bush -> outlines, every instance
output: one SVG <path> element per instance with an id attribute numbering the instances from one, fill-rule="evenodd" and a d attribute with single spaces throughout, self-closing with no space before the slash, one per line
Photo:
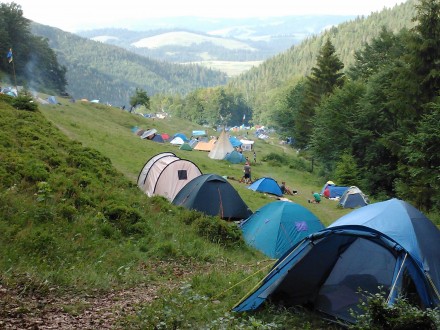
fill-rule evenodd
<path id="1" fill-rule="evenodd" d="M 287 165 L 288 163 L 288 158 L 286 155 L 277 153 L 269 153 L 268 155 L 264 156 L 262 160 L 269 163 L 270 165 L 275 166 Z"/>
<path id="2" fill-rule="evenodd" d="M 140 225 L 135 225 L 139 222 L 143 221 L 143 218 L 139 211 L 133 208 L 122 205 L 116 204 L 110 204 L 105 206 L 103 210 L 103 214 L 107 220 L 111 223 L 117 228 L 125 235 L 140 234 L 144 233 L 146 226 Z"/>
<path id="3" fill-rule="evenodd" d="M 356 320 L 356 324 L 350 326 L 350 329 L 366 330 L 369 329 L 417 329 L 435 330 L 440 328 L 440 320 L 439 311 L 430 309 L 422 310 L 412 305 L 404 298 L 398 298 L 392 306 L 388 305 L 384 292 L 373 294 L 365 292 L 366 299 L 359 307 L 365 313 L 361 314 L 352 313 Z"/>
<path id="4" fill-rule="evenodd" d="M 194 223 L 197 233 L 203 237 L 214 243 L 221 244 L 227 246 L 231 246 L 236 243 L 242 241 L 241 230 L 233 223 L 229 223 L 223 220 L 218 219 L 213 217 L 199 217 Z"/>
<path id="5" fill-rule="evenodd" d="M 15 108 L 19 110 L 33 111 L 37 111 L 38 109 L 38 105 L 34 102 L 32 97 L 30 93 L 26 91 L 22 92 L 20 92 L 18 96 L 12 100 L 11 105 Z"/>
<path id="6" fill-rule="evenodd" d="M 188 225 L 192 224 L 192 223 L 204 215 L 199 212 L 194 210 L 190 210 L 186 209 L 183 207 L 179 207 L 179 211 L 176 216 L 181 221 L 185 224 Z"/>

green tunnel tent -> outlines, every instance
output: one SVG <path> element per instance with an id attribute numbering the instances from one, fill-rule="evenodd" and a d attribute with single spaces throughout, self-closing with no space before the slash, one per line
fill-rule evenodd
<path id="1" fill-rule="evenodd" d="M 180 190 L 172 202 L 175 205 L 182 206 L 188 209 L 192 209 L 213 216 L 218 216 L 223 219 L 228 220 L 242 220 L 248 218 L 252 213 L 241 197 L 232 185 L 224 178 L 215 174 L 204 174 L 195 178 Z"/>

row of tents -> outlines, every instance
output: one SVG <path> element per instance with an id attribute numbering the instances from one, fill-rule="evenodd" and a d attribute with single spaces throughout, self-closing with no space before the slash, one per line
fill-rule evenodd
<path id="1" fill-rule="evenodd" d="M 172 204 L 184 207 L 188 209 L 193 209 L 212 216 L 219 216 L 223 219 L 228 220 L 240 220 L 245 219 L 250 216 L 252 212 L 235 189 L 224 177 L 214 174 L 203 174 L 196 164 L 188 160 L 182 159 L 170 152 L 165 152 L 156 155 L 148 160 L 139 173 L 137 183 L 139 188 L 149 196 L 157 195 L 162 196 L 169 200 Z"/>
<path id="2" fill-rule="evenodd" d="M 215 138 L 207 139 L 205 131 L 194 131 L 190 140 L 182 133 L 176 133 L 172 138 L 167 134 L 159 134 L 156 129 L 143 130 L 135 127 L 131 130 L 141 138 L 160 143 L 164 143 L 168 141 L 171 145 L 178 146 L 180 150 L 190 151 L 195 150 L 208 152 L 208 156 L 212 159 L 223 160 L 223 159 L 235 164 L 240 163 L 244 163 L 246 160 L 242 153 L 237 150 L 246 151 L 252 150 L 254 142 L 253 140 L 239 139 L 230 135 L 230 138 L 224 130 L 221 132 L 219 138 Z"/>
<path id="3" fill-rule="evenodd" d="M 344 208 L 351 208 L 362 207 L 368 205 L 369 201 L 368 196 L 363 193 L 358 187 L 354 186 L 340 186 L 336 185 L 333 181 L 327 181 L 324 185 L 319 195 L 329 199 L 338 200 L 338 206 Z"/>
<path id="4" fill-rule="evenodd" d="M 384 293 L 389 305 L 393 305 L 397 298 L 404 296 L 410 303 L 423 308 L 440 308 L 440 231 L 428 218 L 410 204 L 398 199 L 392 199 L 359 208 L 342 217 L 326 228 L 310 213 L 291 203 L 280 205 L 276 202 L 267 205 L 255 213 L 241 225 L 245 239 L 252 245 L 261 251 L 276 258 L 280 256 L 274 266 L 256 288 L 232 308 L 234 312 L 255 311 L 266 304 L 279 305 L 287 308 L 297 306 L 307 307 L 340 322 L 352 323 L 356 322 L 355 313 L 362 314 L 361 305 L 366 299 L 365 291 L 369 294 Z M 289 237 L 290 241 L 299 240 L 293 245 L 279 238 Z"/>
<path id="5" fill-rule="evenodd" d="M 386 293 L 389 304 L 393 304 L 401 294 L 422 308 L 437 308 L 440 303 L 440 231 L 426 216 L 409 204 L 397 199 L 366 205 L 342 217 L 326 228 L 312 212 L 304 207 L 289 201 L 275 201 L 265 205 L 253 213 L 228 181 L 223 177 L 213 174 L 203 174 L 193 162 L 181 159 L 169 151 L 152 157 L 143 167 L 138 178 L 138 186 L 150 196 L 161 195 L 174 204 L 228 220 L 242 220 L 239 225 L 246 243 L 277 261 L 270 271 L 251 293 L 246 296 L 232 309 L 235 313 L 259 309 L 267 303 L 289 307 L 301 305 L 310 307 L 319 312 L 345 322 L 356 322 L 351 310 L 359 312 L 360 302 L 365 300 L 364 291 L 374 294 L 380 291 Z"/>

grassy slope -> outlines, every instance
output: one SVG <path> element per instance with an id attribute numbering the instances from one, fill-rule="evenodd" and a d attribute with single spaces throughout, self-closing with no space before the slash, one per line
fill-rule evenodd
<path id="1" fill-rule="evenodd" d="M 70 103 L 61 99 L 61 105 L 40 105 L 41 114 L 15 110 L 0 103 L 2 133 L 0 158 L 1 164 L 0 219 L 2 254 L 0 258 L 0 285 L 20 289 L 22 293 L 45 295 L 51 293 L 104 291 L 143 284 L 158 286 L 161 298 L 152 303 L 139 304 L 138 318 L 125 320 L 129 328 L 159 322 L 170 324 L 185 322 L 189 326 L 207 324 L 222 317 L 266 272 L 267 258 L 239 243 L 230 245 L 210 243 L 188 219 L 195 218 L 195 222 L 204 220 L 191 213 L 179 211 L 167 202 L 159 198 L 149 199 L 138 190 L 134 183 L 141 168 L 150 157 L 162 151 L 172 151 L 182 158 L 189 159 L 196 163 L 204 172 L 237 177 L 241 176 L 241 166 L 209 159 L 204 152 L 183 152 L 168 144 L 163 145 L 141 139 L 130 131 L 132 127 L 155 128 L 159 131 L 172 134 L 178 131 L 190 135 L 191 130 L 200 128 L 176 119 L 158 120 L 148 119 L 113 108 L 92 104 Z M 289 185 L 299 190 L 300 194 L 291 199 L 310 208 L 326 225 L 348 211 L 337 210 L 334 202 L 324 201 L 322 205 L 306 204 L 310 191 L 319 189 L 323 183 L 308 173 L 260 161 L 264 156 L 273 152 L 285 154 L 293 160 L 295 156 L 292 150 L 281 146 L 274 139 L 268 142 L 256 141 L 256 149 L 259 160 L 253 171 L 254 177 L 271 176 L 278 180 L 285 179 Z M 268 196 L 250 191 L 242 184 L 231 181 L 253 211 L 274 199 Z M 246 322 L 246 315 L 243 320 L 237 318 L 221 323 L 234 324 Z M 258 316 L 271 322 L 278 313 Z M 41 181 L 49 182 L 50 191 L 39 185 Z M 8 311 L 7 302 L 0 300 L 4 311 Z M 165 317 L 162 310 L 169 307 L 171 313 Z M 199 297 L 208 297 L 215 300 L 214 304 Z M 117 213 L 121 218 L 109 220 Z M 290 318 L 290 322 L 306 322 Z M 99 155 L 87 147 L 98 150 Z M 81 142 L 82 146 L 68 139 Z M 45 118 L 54 124 L 49 126 Z M 253 277 L 256 271 L 264 269 Z"/>
<path id="2" fill-rule="evenodd" d="M 203 173 L 211 173 L 238 178 L 242 176 L 242 165 L 209 159 L 207 153 L 194 151 L 181 151 L 176 147 L 169 144 L 160 144 L 149 141 L 143 140 L 131 132 L 131 128 L 136 126 L 143 129 L 155 128 L 161 133 L 167 133 L 172 135 L 180 131 L 190 137 L 192 129 L 206 129 L 180 119 L 172 118 L 162 120 L 146 118 L 128 113 L 115 108 L 99 105 L 72 104 L 61 99 L 64 105 L 58 106 L 48 105 L 40 106 L 41 112 L 63 132 L 70 137 L 79 141 L 84 145 L 98 150 L 111 159 L 113 165 L 135 183 L 140 170 L 149 158 L 160 152 L 169 151 L 184 159 L 189 159 L 199 166 Z M 310 209 L 327 225 L 348 211 L 335 208 L 335 201 L 324 200 L 322 205 L 308 205 L 307 200 L 310 196 L 312 190 L 320 190 L 323 184 L 322 179 L 305 171 L 290 168 L 286 165 L 279 165 L 261 160 L 271 153 L 281 153 L 293 160 L 297 158 L 294 150 L 280 144 L 275 136 L 267 141 L 257 140 L 255 147 L 257 155 L 257 164 L 252 168 L 253 178 L 269 176 L 280 182 L 283 178 L 289 186 L 300 192 L 297 196 L 289 197 L 294 201 Z M 267 196 L 256 194 L 248 189 L 245 185 L 230 181 L 253 211 L 274 199 Z M 210 135 L 218 135 L 213 129 L 207 129 Z M 247 137 L 254 138 L 251 131 Z M 253 156 L 250 152 L 248 156 L 252 160 Z"/>

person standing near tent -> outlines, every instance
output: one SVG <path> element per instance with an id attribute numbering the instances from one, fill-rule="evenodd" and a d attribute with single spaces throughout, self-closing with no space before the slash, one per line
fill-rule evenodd
<path id="1" fill-rule="evenodd" d="M 253 154 L 254 164 L 256 164 L 257 158 L 255 150 L 254 149 Z"/>
<path id="2" fill-rule="evenodd" d="M 316 192 L 312 192 L 313 198 L 312 200 L 308 200 L 309 203 L 312 203 L 319 204 L 321 200 L 321 198 L 320 194 Z"/>
<path id="3" fill-rule="evenodd" d="M 243 172 L 244 174 L 240 182 L 244 182 L 250 184 L 248 183 L 252 183 L 251 176 L 251 167 L 249 161 L 247 160 L 243 168 Z"/>

